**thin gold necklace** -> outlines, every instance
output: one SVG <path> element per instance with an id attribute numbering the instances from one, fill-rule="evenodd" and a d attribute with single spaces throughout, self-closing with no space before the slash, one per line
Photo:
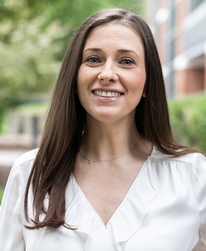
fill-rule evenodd
<path id="1" fill-rule="evenodd" d="M 87 158 L 83 155 L 81 151 L 79 151 L 80 154 L 82 158 L 85 158 L 83 159 L 87 160 L 88 163 L 91 164 L 95 162 L 110 162 L 116 159 L 124 157 L 130 153 L 139 142 L 140 138 L 139 136 L 139 139 L 132 147 L 126 154 L 112 158 L 113 159 L 103 160 L 92 160 Z"/>

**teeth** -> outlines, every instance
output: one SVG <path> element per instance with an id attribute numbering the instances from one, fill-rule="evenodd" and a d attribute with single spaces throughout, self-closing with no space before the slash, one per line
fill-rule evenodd
<path id="1" fill-rule="evenodd" d="M 117 92 L 113 92 L 109 91 L 110 92 L 102 91 L 94 91 L 95 94 L 99 96 L 106 97 L 114 97 L 121 96 L 121 93 Z"/>

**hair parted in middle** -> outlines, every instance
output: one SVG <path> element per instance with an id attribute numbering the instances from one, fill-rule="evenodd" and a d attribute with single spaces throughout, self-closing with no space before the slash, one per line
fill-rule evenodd
<path id="1" fill-rule="evenodd" d="M 134 30 L 141 39 L 144 50 L 145 56 L 146 82 L 144 91 L 145 95 L 136 108 L 135 120 L 137 129 L 152 145 L 162 152 L 171 155 L 181 155 L 192 151 L 176 143 L 173 139 L 170 124 L 165 89 L 160 60 L 153 36 L 149 27 L 143 19 L 134 13 L 121 9 L 110 9 L 98 12 L 89 17 L 76 32 L 73 37 L 65 55 L 57 82 L 53 92 L 53 96 L 43 134 L 39 150 L 32 169 L 27 185 L 27 191 L 25 197 L 25 213 L 28 221 L 28 207 L 27 209 L 29 187 L 32 183 L 34 198 L 35 217 L 33 221 L 35 225 L 30 229 L 40 228 L 45 226 L 54 227 L 65 225 L 65 192 L 70 176 L 74 169 L 77 154 L 81 145 L 82 137 L 82 132 L 85 128 L 86 124 L 86 113 L 79 100 L 76 92 L 77 86 L 77 76 L 82 60 L 82 54 L 88 36 L 93 28 L 110 23 L 120 23 Z M 44 199 L 47 192 L 50 197 L 50 203 L 43 221 L 39 221 L 40 214 L 45 211 L 43 204 Z"/>

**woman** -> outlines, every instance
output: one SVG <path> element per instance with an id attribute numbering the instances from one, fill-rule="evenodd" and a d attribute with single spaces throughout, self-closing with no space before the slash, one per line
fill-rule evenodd
<path id="1" fill-rule="evenodd" d="M 0 251 L 15 251 L 67 250 L 112 251 L 116 250 L 127 251 L 191 251 L 199 239 L 206 240 L 206 160 L 204 156 L 178 144 L 173 139 L 170 126 L 163 79 L 159 57 L 150 29 L 140 17 L 128 11 L 119 9 L 112 9 L 97 13 L 88 18 L 76 33 L 66 53 L 54 92 L 48 117 L 39 150 L 35 150 L 25 154 L 15 162 L 7 184 L 1 210 L 0 236 L 1 244 Z"/>

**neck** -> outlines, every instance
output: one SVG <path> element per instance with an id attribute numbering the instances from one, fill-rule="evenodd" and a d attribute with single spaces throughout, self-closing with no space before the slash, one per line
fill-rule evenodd
<path id="1" fill-rule="evenodd" d="M 122 126 L 119 124 L 114 126 L 108 125 L 101 125 L 103 124 L 96 125 L 94 126 L 89 126 L 85 131 L 81 148 L 81 155 L 88 160 L 98 161 L 101 160 L 105 161 L 118 158 L 126 155 L 130 153 L 133 148 L 135 148 L 135 144 L 139 141 L 140 136 L 137 130 L 135 125 L 128 127 Z"/>

